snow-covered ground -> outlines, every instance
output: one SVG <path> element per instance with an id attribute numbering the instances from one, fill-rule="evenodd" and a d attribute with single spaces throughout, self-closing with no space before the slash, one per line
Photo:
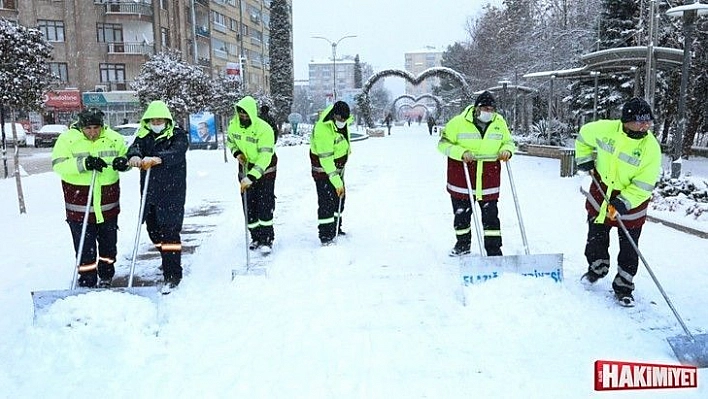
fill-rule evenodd
<path id="1" fill-rule="evenodd" d="M 0 180 L 1 259 L 0 299 L 3 311 L 0 326 L 0 397 L 15 398 L 155 397 L 326 398 L 585 398 L 602 396 L 594 390 L 593 362 L 598 359 L 678 364 L 665 338 L 684 334 L 643 266 L 636 279 L 636 308 L 619 308 L 612 299 L 609 277 L 588 291 L 577 281 L 584 270 L 585 214 L 579 186 L 589 184 L 585 177 L 560 178 L 558 160 L 516 156 L 511 162 L 531 253 L 563 253 L 565 283 L 508 274 L 483 284 L 462 288 L 458 260 L 446 255 L 454 242 L 451 206 L 445 188 L 445 158 L 436 149 L 437 137 L 428 135 L 425 125 L 393 128 L 391 136 L 355 142 L 347 172 L 347 200 L 343 221 L 348 234 L 332 247 L 321 247 L 317 237 L 315 187 L 309 173 L 308 146 L 279 146 L 275 251 L 266 261 L 254 255 L 252 261 L 267 265 L 267 276 L 240 276 L 231 282 L 231 271 L 246 268 L 244 226 L 233 161 L 225 163 L 222 151 L 189 151 L 187 208 L 191 225 L 204 227 L 192 239 L 197 251 L 185 257 L 186 276 L 178 289 L 155 304 L 144 298 L 106 290 L 59 301 L 33 323 L 32 291 L 69 288 L 74 262 L 58 176 L 50 172 L 23 178 L 28 214 L 18 215 L 14 179 Z M 641 238 L 640 249 L 693 333 L 705 333 L 708 320 L 705 292 L 708 270 L 705 266 L 706 240 L 648 222 Z M 137 171 L 122 174 L 118 275 L 127 275 L 138 211 Z M 524 253 L 505 172 L 500 207 L 505 255 Z M 698 389 L 611 392 L 602 395 L 620 398 L 708 398 L 706 370 L 699 370 Z M 706 161 L 696 159 L 683 165 L 697 176 L 708 176 Z M 137 267 L 140 276 L 154 271 L 147 261 Z M 150 247 L 144 233 L 140 253 Z M 613 233 L 612 254 L 617 254 L 616 237 Z M 683 216 L 675 213 L 668 216 L 680 221 Z"/>

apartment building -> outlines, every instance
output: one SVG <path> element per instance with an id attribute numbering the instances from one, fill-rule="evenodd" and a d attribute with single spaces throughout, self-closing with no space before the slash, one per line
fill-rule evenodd
<path id="1" fill-rule="evenodd" d="M 111 124 L 137 120 L 142 112 L 130 87 L 145 61 L 154 53 L 171 50 L 179 50 L 186 61 L 199 65 L 213 77 L 225 74 L 237 75 L 246 89 L 270 91 L 268 46 L 269 38 L 270 0 L 0 0 L 0 16 L 23 25 L 40 29 L 54 47 L 51 69 L 60 78 L 62 90 L 48 94 L 46 111 L 39 122 L 35 116 L 31 123 L 65 123 L 71 120 L 78 109 L 85 106 L 97 106 L 107 112 Z"/>
<path id="2" fill-rule="evenodd" d="M 355 96 L 361 92 L 361 89 L 355 88 L 355 82 L 354 78 L 355 64 L 354 58 L 350 56 L 345 56 L 335 62 L 330 59 L 326 60 L 311 60 L 308 64 L 308 89 L 316 103 L 315 106 L 321 108 L 325 105 L 333 103 L 335 86 L 337 100 L 341 100 L 346 102 L 353 106 Z M 368 63 L 360 62 L 362 70 L 362 78 L 366 79 L 373 74 L 373 69 Z"/>
<path id="3" fill-rule="evenodd" d="M 405 70 L 416 76 L 428 68 L 441 66 L 443 52 L 430 46 L 427 46 L 422 49 L 405 53 Z M 417 97 L 424 94 L 432 94 L 432 87 L 439 85 L 439 78 L 429 78 L 417 85 L 413 85 L 407 81 L 405 91 L 405 93 Z"/>

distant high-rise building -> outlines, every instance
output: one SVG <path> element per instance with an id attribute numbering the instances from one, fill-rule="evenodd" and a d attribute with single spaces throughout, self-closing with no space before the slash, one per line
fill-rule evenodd
<path id="1" fill-rule="evenodd" d="M 88 1 L 0 0 L 0 17 L 26 26 L 39 28 L 54 48 L 50 65 L 53 73 L 60 77 L 60 87 L 78 95 L 81 101 L 72 103 L 71 108 L 61 107 L 61 101 L 52 101 L 44 117 L 57 123 L 70 121 L 77 109 L 86 106 L 97 106 L 107 111 L 110 123 L 122 122 L 125 118 L 135 122 L 142 112 L 130 87 L 145 61 L 155 53 L 170 50 L 180 50 L 185 61 L 199 65 L 212 77 L 227 73 L 238 73 L 242 78 L 244 88 L 249 91 L 270 91 L 269 50 L 270 0 L 94 0 Z M 101 95 L 86 95 L 97 92 Z"/>
<path id="2" fill-rule="evenodd" d="M 421 50 L 405 52 L 405 70 L 416 76 L 429 68 L 441 66 L 442 56 L 442 52 L 430 46 L 427 46 Z M 416 85 L 406 82 L 405 93 L 416 97 L 425 94 L 432 93 L 432 87 L 439 85 L 439 78 L 429 78 Z"/>
<path id="3" fill-rule="evenodd" d="M 331 59 L 327 60 L 313 60 L 308 63 L 309 74 L 308 78 L 309 82 L 308 88 L 312 97 L 319 103 L 326 104 L 332 104 L 334 96 L 333 90 L 335 84 L 334 79 L 336 78 L 337 99 L 345 101 L 353 105 L 355 95 L 361 92 L 361 88 L 355 88 L 355 81 L 354 77 L 355 63 L 354 58 L 350 56 L 345 56 L 341 59 L 337 59 L 334 64 Z M 365 79 L 373 74 L 373 70 L 367 63 L 361 62 L 362 75 Z M 333 71 L 336 66 L 336 76 L 334 76 Z"/>

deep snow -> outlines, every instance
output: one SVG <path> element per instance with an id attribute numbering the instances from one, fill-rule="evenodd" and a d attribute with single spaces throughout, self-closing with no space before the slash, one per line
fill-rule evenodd
<path id="1" fill-rule="evenodd" d="M 316 198 L 305 145 L 277 147 L 279 161 L 274 252 L 267 261 L 253 255 L 252 260 L 267 265 L 267 276 L 241 276 L 231 281 L 231 270 L 245 267 L 244 228 L 233 159 L 225 164 L 222 151 L 189 151 L 188 161 L 187 223 L 193 231 L 188 237 L 197 252 L 185 256 L 186 276 L 178 289 L 155 304 L 143 298 L 104 290 L 58 302 L 33 324 L 31 291 L 69 288 L 74 261 L 58 175 L 47 173 L 23 177 L 28 214 L 18 215 L 13 178 L 0 181 L 2 263 L 0 337 L 0 397 L 36 397 L 71 398 L 95 397 L 392 398 L 582 398 L 593 397 L 642 398 L 707 398 L 705 370 L 699 370 L 699 389 L 596 393 L 593 389 L 593 362 L 599 359 L 677 364 L 665 337 L 684 334 L 642 265 L 636 280 L 636 308 L 620 308 L 612 301 L 609 277 L 587 291 L 578 280 L 584 269 L 585 215 L 579 186 L 589 184 L 586 177 L 559 178 L 558 160 L 517 155 L 511 162 L 531 253 L 564 253 L 565 283 L 509 275 L 463 289 L 457 260 L 446 255 L 454 241 L 451 206 L 445 188 L 445 158 L 436 150 L 437 138 L 417 125 L 394 127 L 391 136 L 355 142 L 347 171 L 347 200 L 343 221 L 348 234 L 332 247 L 320 247 L 316 229 Z M 639 246 L 692 332 L 704 334 L 708 321 L 705 293 L 708 271 L 705 267 L 706 240 L 648 222 Z M 123 173 L 119 242 L 119 275 L 127 274 L 136 225 L 139 198 L 137 171 Z M 524 254 L 505 172 L 500 205 L 505 254 Z M 138 265 L 138 275 L 149 277 L 157 272 L 154 258 Z M 686 162 L 695 175 L 708 176 L 704 161 Z M 139 253 L 146 254 L 150 246 L 143 231 Z M 667 216 L 679 221 L 683 216 L 673 213 Z M 617 247 L 613 236 L 613 258 Z"/>

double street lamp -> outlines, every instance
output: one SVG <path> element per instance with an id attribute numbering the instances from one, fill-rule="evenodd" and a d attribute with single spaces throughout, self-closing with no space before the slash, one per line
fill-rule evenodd
<path id="1" fill-rule="evenodd" d="M 342 37 L 335 41 L 329 39 L 321 36 L 312 36 L 312 38 L 325 40 L 331 45 L 332 49 L 332 54 L 333 76 L 333 101 L 337 101 L 336 80 L 336 48 L 339 43 L 343 40 L 347 38 L 351 38 L 358 37 L 355 35 L 347 35 Z"/>

